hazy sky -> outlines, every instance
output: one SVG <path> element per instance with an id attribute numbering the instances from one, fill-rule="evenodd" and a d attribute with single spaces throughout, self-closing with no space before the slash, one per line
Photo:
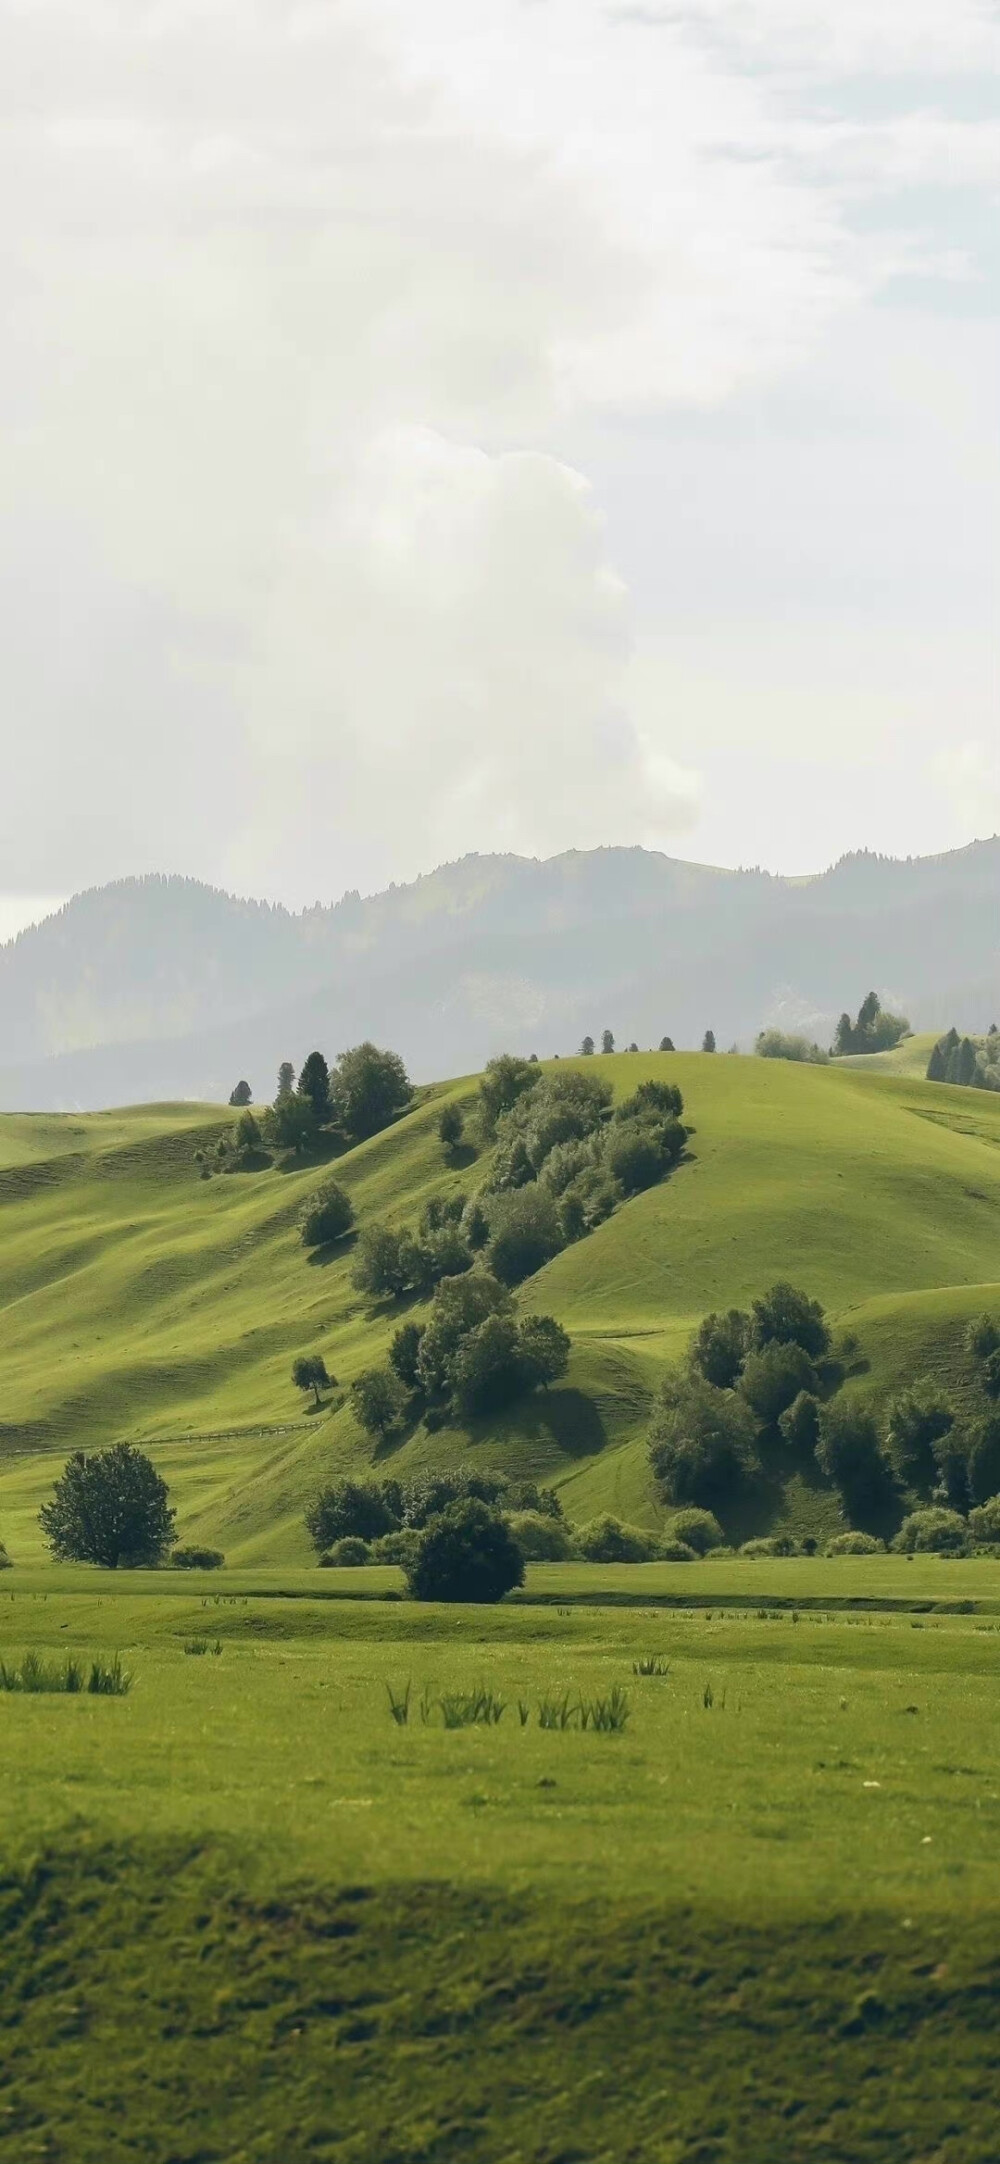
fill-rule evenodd
<path id="1" fill-rule="evenodd" d="M 466 851 L 639 842 L 702 859 L 801 871 L 862 844 L 899 853 L 944 849 L 1000 827 L 998 648 L 1000 7 L 989 0 L 202 0 L 0 0 L 0 219 L 4 784 L 0 804 L 0 936 L 47 898 L 133 871 L 174 869 L 297 904 L 406 877 Z"/>

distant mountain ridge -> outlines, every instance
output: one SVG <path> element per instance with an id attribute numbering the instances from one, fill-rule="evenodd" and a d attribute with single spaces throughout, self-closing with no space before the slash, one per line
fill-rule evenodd
<path id="1" fill-rule="evenodd" d="M 585 1033 L 612 1027 L 619 1042 L 698 1044 L 705 1029 L 746 1046 L 767 1021 L 827 1035 L 838 1013 L 872 987 L 920 1027 L 986 1028 L 1000 1006 L 1000 838 L 941 856 L 900 861 L 860 852 L 807 880 L 701 866 L 634 847 L 571 852 L 546 860 L 471 855 L 408 884 L 293 914 L 280 905 L 233 897 L 192 879 L 156 875 L 89 890 L 0 949 L 0 1108 L 61 1109 L 179 1096 L 218 1098 L 246 1073 L 257 1097 L 271 1094 L 278 1060 L 300 1060 L 315 1042 L 330 1053 L 367 1034 L 397 1046 L 418 1078 L 474 1070 L 499 1048 L 568 1052 Z"/>

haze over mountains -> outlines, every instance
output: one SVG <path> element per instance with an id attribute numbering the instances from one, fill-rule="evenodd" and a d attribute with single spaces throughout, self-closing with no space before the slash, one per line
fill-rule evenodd
<path id="1" fill-rule="evenodd" d="M 611 1027 L 619 1044 L 655 1045 L 667 1033 L 678 1047 L 697 1045 L 710 1026 L 720 1043 L 749 1047 L 759 1027 L 775 1021 L 827 1040 L 838 1013 L 873 987 L 918 1028 L 985 1029 L 1000 1007 L 1000 837 L 941 856 L 900 861 L 860 853 L 805 881 L 690 864 L 634 847 L 571 852 L 543 861 L 513 856 L 469 856 L 405 886 L 294 915 L 278 905 L 237 899 L 187 878 L 147 877 L 89 890 L 0 950 L 0 1109 L 58 1110 L 169 1098 L 223 1099 L 243 1074 L 259 1099 L 271 1096 L 279 1060 L 301 1060 L 314 1043 L 330 1053 L 367 1035 L 398 1048 L 416 1079 L 473 1071 L 500 1048 L 550 1055 L 576 1049 L 583 1034 Z"/>

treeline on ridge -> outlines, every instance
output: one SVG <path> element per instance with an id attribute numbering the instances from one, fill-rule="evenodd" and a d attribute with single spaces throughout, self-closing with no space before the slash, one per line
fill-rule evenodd
<path id="1" fill-rule="evenodd" d="M 1000 1089 L 1000 1034 L 994 1022 L 983 1040 L 960 1035 L 954 1026 L 934 1044 L 926 1071 L 927 1080 L 995 1091 Z"/>

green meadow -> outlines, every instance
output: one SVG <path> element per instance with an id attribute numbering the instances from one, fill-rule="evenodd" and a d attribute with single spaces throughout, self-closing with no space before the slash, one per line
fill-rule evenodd
<path id="1" fill-rule="evenodd" d="M 340 2160 L 403 2164 L 462 2157 L 499 2164 L 909 2159 L 961 2164 L 996 2154 L 997 1856 L 1000 1827 L 1000 1564 L 813 1563 L 811 1611 L 794 1606 L 805 1565 L 704 1565 L 696 1605 L 677 1609 L 683 1566 L 643 1570 L 644 1606 L 607 1604 L 628 1574 L 579 1566 L 532 1571 L 520 1600 L 480 1614 L 346 1594 L 348 1572 L 316 1599 L 317 1573 L 232 1574 L 215 1581 L 51 1569 L 9 1574 L 0 1603 L 0 1658 L 121 1655 L 132 1685 L 123 1699 L 1 1693 L 0 2156 L 78 2164 Z M 572 1708 L 608 1699 L 626 1692 L 629 1717 L 616 1733 L 580 1727 Z M 442 1711 L 486 1689 L 500 1719 L 448 1728 Z M 543 1708 L 569 1707 L 568 1726 L 541 1726 Z"/>
<path id="2" fill-rule="evenodd" d="M 174 1105 L 97 1115 L 0 1118 L 0 1536 L 19 1563 L 42 1560 L 36 1514 L 68 1449 L 124 1438 L 145 1442 L 172 1485 L 182 1538 L 210 1542 L 247 1567 L 308 1562 L 302 1507 L 321 1480 L 372 1459 L 345 1394 L 354 1375 L 384 1352 L 399 1311 L 363 1299 L 350 1287 L 351 1237 L 311 1258 L 300 1244 L 297 1222 L 308 1196 L 331 1172 L 331 1162 L 278 1162 L 257 1171 L 198 1179 L 194 1151 L 211 1153 L 236 1116 L 220 1108 Z M 803 1284 L 859 1342 L 859 1387 L 883 1394 L 916 1370 L 962 1390 L 959 1350 L 964 1322 L 990 1301 L 998 1273 L 1000 1099 L 881 1070 L 806 1066 L 720 1055 L 617 1055 L 600 1063 L 621 1096 L 651 1073 L 679 1081 L 693 1130 L 687 1162 L 530 1280 L 521 1305 L 556 1315 L 573 1336 L 573 1357 L 565 1384 L 476 1429 L 414 1430 L 393 1453 L 392 1470 L 406 1472 L 468 1458 L 557 1485 L 568 1514 L 579 1521 L 605 1509 L 651 1525 L 663 1517 L 649 1478 L 644 1441 L 653 1391 L 707 1308 L 745 1303 L 779 1275 Z M 446 1161 L 434 1125 L 448 1098 L 472 1110 L 476 1078 L 419 1091 L 414 1108 L 391 1129 L 335 1159 L 336 1176 L 349 1191 L 358 1216 L 414 1221 L 430 1196 L 474 1188 L 485 1167 L 470 1149 L 457 1167 Z M 775 1523 L 824 1535 L 836 1525 L 834 1499 L 790 1485 Z M 339 1386 L 328 1405 L 310 1412 L 288 1380 L 298 1352 L 321 1351 Z"/>

